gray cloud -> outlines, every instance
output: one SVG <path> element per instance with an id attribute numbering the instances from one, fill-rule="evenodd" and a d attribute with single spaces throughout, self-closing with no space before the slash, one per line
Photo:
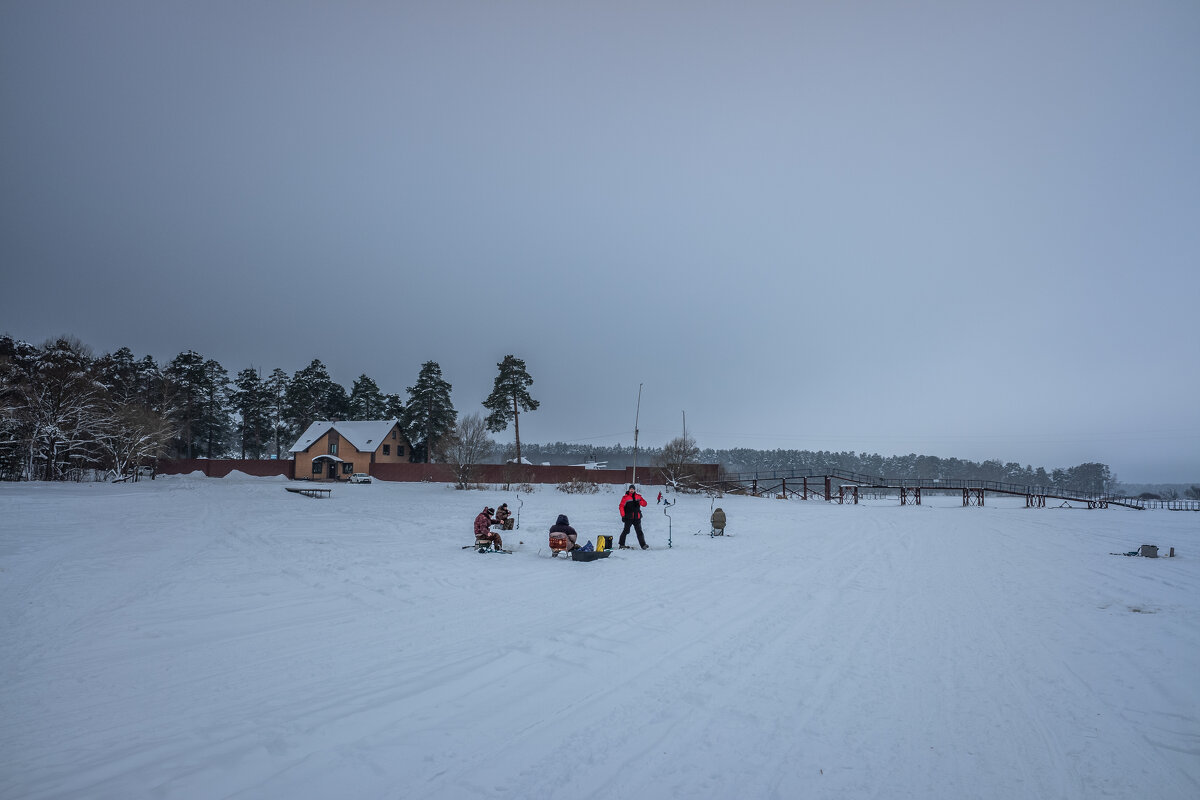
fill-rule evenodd
<path id="1" fill-rule="evenodd" d="M 387 391 L 404 392 L 425 359 L 440 362 L 461 409 L 485 398 L 498 361 L 508 352 L 526 359 L 542 409 L 522 421 L 523 439 L 630 441 L 637 384 L 645 383 L 642 434 L 653 444 L 675 435 L 683 409 L 701 446 L 799 447 L 940 454 L 1061 465 L 1101 459 L 1128 481 L 1200 478 L 1200 428 L 1195 419 L 1200 180 L 1199 10 L 1189 3 L 946 6 L 934 3 L 875 4 L 870 11 L 824 3 L 652 4 L 453 3 L 301 8 L 293 4 L 13 3 L 0 10 L 0 218 L 0 328 L 31 341 L 70 331 L 102 351 L 122 346 L 165 359 L 190 346 L 234 369 L 252 364 L 294 370 L 320 357 L 344 385 L 366 371 Z"/>

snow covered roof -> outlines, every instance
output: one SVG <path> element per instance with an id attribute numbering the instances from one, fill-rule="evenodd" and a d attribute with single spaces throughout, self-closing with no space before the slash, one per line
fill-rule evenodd
<path id="1" fill-rule="evenodd" d="M 331 429 L 336 430 L 339 435 L 361 452 L 373 452 L 389 434 L 397 420 L 385 420 L 353 421 L 318 421 L 311 424 L 289 450 L 293 453 L 304 451 Z"/>

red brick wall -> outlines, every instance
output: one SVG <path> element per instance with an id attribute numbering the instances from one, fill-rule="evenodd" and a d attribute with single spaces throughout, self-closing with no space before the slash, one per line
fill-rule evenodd
<path id="1" fill-rule="evenodd" d="M 600 484 L 625 485 L 633 482 L 633 468 L 598 470 L 588 470 L 581 467 L 561 466 L 484 464 L 473 467 L 473 481 L 480 483 L 513 483 L 558 484 L 577 479 Z M 162 474 L 185 474 L 199 470 L 209 477 L 224 477 L 234 470 L 257 476 L 285 476 L 294 480 L 294 460 L 180 459 L 158 461 L 158 472 Z M 405 482 L 431 481 L 451 484 L 456 481 L 454 466 L 445 463 L 426 464 L 377 462 L 369 465 L 369 473 L 378 480 Z M 664 481 L 660 469 L 644 466 L 637 469 L 638 486 L 662 485 Z M 717 479 L 718 465 L 695 465 L 693 473 L 699 480 L 708 481 Z"/>
<path id="2" fill-rule="evenodd" d="M 369 471 L 373 478 L 386 481 L 409 482 L 431 481 L 441 483 L 454 482 L 454 472 L 453 467 L 447 464 L 393 463 L 382 463 L 378 462 L 369 465 Z"/>
<path id="3" fill-rule="evenodd" d="M 586 470 L 581 467 L 559 466 L 482 464 L 472 468 L 472 481 L 480 483 L 514 483 L 557 484 L 576 479 L 599 483 L 622 483 L 625 479 L 625 470 Z M 379 480 L 396 481 L 430 481 L 452 483 L 456 481 L 455 468 L 451 465 L 442 463 L 428 464 L 388 464 L 376 463 L 371 466 L 371 474 Z"/>
<path id="4" fill-rule="evenodd" d="M 273 476 L 282 476 L 293 478 L 294 461 L 288 460 L 193 459 L 164 460 L 157 461 L 157 472 L 161 474 L 186 474 L 199 470 L 209 477 L 224 477 L 236 470 L 249 475 L 266 477 Z"/>

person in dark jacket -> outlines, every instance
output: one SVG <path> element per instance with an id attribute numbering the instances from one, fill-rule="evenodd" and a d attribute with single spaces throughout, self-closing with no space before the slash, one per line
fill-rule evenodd
<path id="1" fill-rule="evenodd" d="M 647 502 L 636 490 L 636 486 L 630 485 L 628 490 L 622 498 L 619 507 L 624 525 L 618 544 L 620 549 L 632 549 L 625 544 L 627 535 L 631 527 L 635 529 L 641 550 L 648 549 L 641 525 L 641 508 L 647 506 Z"/>
<path id="2" fill-rule="evenodd" d="M 502 503 L 497 510 L 495 514 L 495 523 L 500 525 L 502 530 L 511 530 L 515 527 L 511 512 L 506 503 Z"/>
<path id="3" fill-rule="evenodd" d="M 556 523 L 550 527 L 549 534 L 551 539 L 563 538 L 569 540 L 570 545 L 565 551 L 569 552 L 580 547 L 577 543 L 577 532 L 569 523 L 568 517 L 561 513 L 557 518 Z"/>

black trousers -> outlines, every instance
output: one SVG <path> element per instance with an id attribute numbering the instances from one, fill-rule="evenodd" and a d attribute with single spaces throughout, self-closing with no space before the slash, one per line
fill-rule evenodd
<path id="1" fill-rule="evenodd" d="M 623 530 L 619 538 L 618 546 L 625 546 L 627 534 L 630 532 L 631 525 L 636 532 L 637 538 L 641 546 L 645 547 L 646 543 L 642 529 L 640 519 L 636 520 L 625 520 Z"/>

